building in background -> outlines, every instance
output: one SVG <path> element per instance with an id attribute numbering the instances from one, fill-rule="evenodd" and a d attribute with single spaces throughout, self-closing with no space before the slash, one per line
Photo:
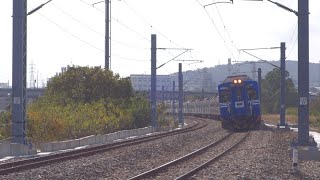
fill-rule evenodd
<path id="1" fill-rule="evenodd" d="M 1 83 L 0 81 L 0 88 L 10 88 L 9 83 L 10 82 L 5 83 Z"/>
<path id="2" fill-rule="evenodd" d="M 149 91 L 151 88 L 151 75 L 135 74 L 129 76 L 134 90 L 137 91 Z M 173 81 L 176 81 L 176 87 L 177 85 L 178 79 L 176 76 L 166 75 L 157 75 L 156 80 L 157 78 L 156 87 L 157 91 L 161 91 L 163 86 L 165 91 L 171 91 L 173 87 Z"/>

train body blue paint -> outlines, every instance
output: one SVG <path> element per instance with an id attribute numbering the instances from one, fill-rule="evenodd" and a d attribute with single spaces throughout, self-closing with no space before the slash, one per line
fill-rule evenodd
<path id="1" fill-rule="evenodd" d="M 234 129 L 238 130 L 247 129 L 252 129 L 259 125 L 261 121 L 260 100 L 260 94 L 257 82 L 251 79 L 245 75 L 240 75 L 236 76 L 228 76 L 222 83 L 218 85 L 219 100 L 220 112 L 220 116 L 222 127 L 226 129 Z"/>

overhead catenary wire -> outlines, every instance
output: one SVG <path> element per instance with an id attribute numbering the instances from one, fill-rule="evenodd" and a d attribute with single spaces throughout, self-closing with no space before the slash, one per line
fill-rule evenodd
<path id="1" fill-rule="evenodd" d="M 141 38 L 149 42 L 151 42 L 151 40 L 145 36 L 141 34 L 121 21 L 120 20 L 116 18 L 111 16 L 111 19 L 115 20 L 116 22 L 132 32 L 137 35 Z M 82 0 L 78 0 L 81 2 L 92 8 L 93 8 L 98 11 L 104 15 L 105 12 L 101 10 L 94 6 L 91 5 L 93 4 L 90 4 Z"/>
<path id="2" fill-rule="evenodd" d="M 112 53 L 112 55 L 120 58 L 123 59 L 131 61 L 137 61 L 146 62 L 150 62 L 150 60 L 142 59 L 137 59 L 125 57 L 117 54 Z"/>
<path id="3" fill-rule="evenodd" d="M 199 5 L 204 9 L 207 15 L 210 19 L 213 25 L 220 37 L 227 49 L 233 58 L 236 59 L 233 53 L 230 49 L 225 40 L 222 36 L 215 22 L 211 16 L 210 15 L 206 8 L 198 1 L 200 0 L 196 0 Z"/>
<path id="4" fill-rule="evenodd" d="M 229 31 L 227 29 L 222 17 L 219 9 L 217 4 L 215 0 L 212 1 L 216 4 L 215 5 L 216 8 L 221 21 L 224 29 L 231 43 L 234 47 L 237 51 L 238 49 L 230 35 Z"/>
<path id="5" fill-rule="evenodd" d="M 297 35 L 295 39 L 295 40 L 291 48 L 291 49 L 287 55 L 285 59 L 287 59 L 291 54 L 296 45 L 296 44 L 298 37 Z M 291 45 L 291 43 L 295 34 L 296 34 L 298 28 L 298 24 L 297 22 L 293 33 L 288 44 Z"/>
<path id="6" fill-rule="evenodd" d="M 40 13 L 39 14 L 39 15 L 48 21 L 55 25 L 63 31 L 73 37 L 85 44 L 101 52 L 103 52 L 105 51 L 88 42 L 84 40 L 78 36 L 71 32 L 67 30 L 55 22 L 49 18 Z"/>
<path id="7" fill-rule="evenodd" d="M 294 44 L 288 54 L 285 59 L 287 59 L 291 54 L 296 45 L 297 39 L 298 41 L 298 36 L 297 36 L 294 42 Z"/>
<path id="8" fill-rule="evenodd" d="M 67 12 L 58 6 L 53 3 L 51 3 L 54 7 L 64 14 L 69 17 L 76 22 L 85 27 L 91 31 L 103 37 L 104 37 L 104 34 L 99 32 L 92 28 L 88 25 L 84 23 Z"/>
<path id="9" fill-rule="evenodd" d="M 141 20 L 145 22 L 145 24 L 146 24 L 151 28 L 153 29 L 166 39 L 171 43 L 174 44 L 179 47 L 181 48 L 184 47 L 180 45 L 169 38 L 161 32 L 150 23 L 147 21 L 145 17 L 144 17 L 139 13 L 130 5 L 124 0 L 121 1 L 128 6 L 130 10 L 131 9 L 140 19 L 143 19 Z"/>

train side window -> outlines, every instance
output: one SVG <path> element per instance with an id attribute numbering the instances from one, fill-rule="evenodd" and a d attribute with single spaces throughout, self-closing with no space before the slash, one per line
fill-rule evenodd
<path id="1" fill-rule="evenodd" d="M 231 94 L 229 90 L 223 90 L 222 92 L 221 90 L 220 97 L 219 95 L 220 101 L 221 103 L 225 103 L 230 102 L 230 98 L 231 100 L 230 96 Z"/>
<path id="2" fill-rule="evenodd" d="M 248 96 L 249 100 L 256 100 L 257 98 L 257 93 L 255 89 L 249 86 L 247 89 L 248 93 Z"/>

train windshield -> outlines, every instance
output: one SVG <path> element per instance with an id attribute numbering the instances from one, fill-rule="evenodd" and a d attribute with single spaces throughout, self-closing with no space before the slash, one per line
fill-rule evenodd
<path id="1" fill-rule="evenodd" d="M 247 89 L 248 95 L 248 99 L 251 100 L 257 100 L 258 98 L 256 90 L 251 86 L 248 86 Z"/>
<path id="2" fill-rule="evenodd" d="M 226 90 L 221 90 L 219 95 L 219 99 L 220 103 L 225 103 L 230 102 L 231 98 L 231 93 L 229 89 L 224 89 Z"/>

